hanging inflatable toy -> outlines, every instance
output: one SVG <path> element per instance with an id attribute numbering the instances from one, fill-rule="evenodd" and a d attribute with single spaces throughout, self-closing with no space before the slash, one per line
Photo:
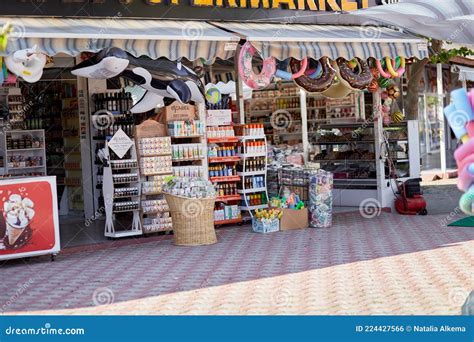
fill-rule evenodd
<path id="1" fill-rule="evenodd" d="M 355 57 L 352 61 L 348 61 L 340 56 L 336 61 L 339 71 L 340 78 L 342 82 L 345 82 L 345 85 L 354 90 L 361 90 L 365 89 L 369 86 L 373 79 L 371 71 L 367 63 L 359 58 Z"/>
<path id="2" fill-rule="evenodd" d="M 371 82 L 367 88 L 369 92 L 374 93 L 378 91 L 379 87 L 378 79 L 379 75 L 379 74 L 376 68 L 371 68 L 371 71 L 373 78 Z"/>
<path id="3" fill-rule="evenodd" d="M 313 79 L 319 78 L 321 76 L 322 72 L 322 65 L 319 61 L 315 61 L 311 59 L 309 63 L 308 64 L 307 70 L 305 71 L 305 75 Z M 316 68 L 311 68 L 311 65 L 314 61 L 316 64 Z"/>
<path id="4" fill-rule="evenodd" d="M 338 66 L 337 62 L 333 61 L 332 64 L 336 72 L 336 76 L 334 81 L 332 85 L 326 90 L 322 92 L 323 95 L 329 98 L 337 99 L 342 98 L 343 98 L 349 95 L 353 90 L 348 84 L 341 76 L 339 67 Z"/>
<path id="5" fill-rule="evenodd" d="M 405 58 L 397 56 L 395 60 L 396 61 L 391 62 L 391 61 L 387 56 L 385 59 L 385 64 L 390 74 L 393 78 L 401 77 L 405 72 L 405 67 L 406 65 Z M 396 71 L 394 67 L 398 69 Z"/>
<path id="6" fill-rule="evenodd" d="M 327 57 L 322 57 L 319 61 L 321 68 L 320 76 L 316 78 L 313 77 L 317 70 L 313 74 L 309 76 L 305 74 L 295 79 L 294 82 L 300 87 L 308 92 L 312 93 L 317 92 L 322 92 L 326 90 L 330 87 L 333 82 L 336 75 L 336 71 L 332 65 L 330 59 Z M 292 72 L 296 72 L 301 69 L 300 66 L 300 62 L 297 60 L 292 58 L 290 61 L 290 67 Z"/>
<path id="7" fill-rule="evenodd" d="M 239 75 L 245 84 L 251 88 L 256 90 L 265 88 L 270 84 L 272 79 L 276 72 L 276 60 L 272 57 L 263 60 L 263 64 L 261 72 L 258 74 L 254 73 L 252 63 L 252 58 L 257 54 L 257 50 L 247 41 L 241 48 L 239 55 L 238 64 Z"/>
<path id="8" fill-rule="evenodd" d="M 383 77 L 379 77 L 378 82 L 379 87 L 385 89 L 389 87 L 392 83 L 391 80 Z"/>
<path id="9" fill-rule="evenodd" d="M 283 69 L 279 69 L 279 67 L 276 71 L 275 76 L 287 81 L 293 80 L 297 78 L 302 76 L 305 72 L 307 68 L 308 64 L 308 59 L 304 58 L 300 64 L 300 70 L 294 73 L 291 73 L 287 71 L 286 70 L 288 66 L 288 63 L 283 63 L 284 66 Z"/>
<path id="10" fill-rule="evenodd" d="M 218 88 L 214 87 L 210 87 L 206 92 L 206 101 L 211 104 L 216 104 L 220 102 L 222 97 L 221 98 L 221 93 Z"/>
<path id="11" fill-rule="evenodd" d="M 131 109 L 131 113 L 139 113 L 151 110 L 163 104 L 167 105 L 176 100 L 182 103 L 203 103 L 205 100 L 205 94 L 204 87 L 200 79 L 194 71 L 179 62 L 174 62 L 164 58 L 153 60 L 149 58 L 136 58 L 130 54 L 118 48 L 109 48 L 101 51 L 90 58 L 80 63 L 72 69 L 72 74 L 79 76 L 97 79 L 105 79 L 119 76 L 127 79 L 146 90 L 143 96 Z"/>
<path id="12" fill-rule="evenodd" d="M 46 56 L 38 51 L 37 46 L 32 47 L 34 48 L 29 49 L 19 50 L 9 56 L 5 57 L 5 63 L 8 70 L 17 76 L 22 78 L 25 82 L 33 83 L 39 81 L 42 76 L 44 67 L 46 64 L 47 59 Z"/>
<path id="13" fill-rule="evenodd" d="M 0 52 L 2 52 L 6 51 L 8 43 L 8 37 L 11 32 L 12 32 L 13 28 L 13 26 L 9 23 L 5 23 L 0 33 Z"/>
<path id="14" fill-rule="evenodd" d="M 403 113 L 400 111 L 396 111 L 391 115 L 392 122 L 397 123 L 399 123 L 403 121 L 405 117 Z"/>

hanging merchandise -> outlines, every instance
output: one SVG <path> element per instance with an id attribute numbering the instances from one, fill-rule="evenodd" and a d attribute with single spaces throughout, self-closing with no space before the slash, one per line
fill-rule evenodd
<path id="1" fill-rule="evenodd" d="M 206 97 L 206 101 L 211 104 L 216 104 L 221 101 L 221 93 L 217 88 L 213 87 L 207 90 L 205 96 Z"/>
<path id="2" fill-rule="evenodd" d="M 167 105 L 176 100 L 182 103 L 188 103 L 192 101 L 195 103 L 204 103 L 205 95 L 204 87 L 200 79 L 195 72 L 179 62 L 170 61 L 165 58 L 161 58 L 154 60 L 145 57 L 137 58 L 130 54 L 118 48 L 107 48 L 75 66 L 71 71 L 73 75 L 97 79 L 106 79 L 119 76 L 127 79 L 146 90 L 142 98 L 137 101 L 131 111 L 133 113 L 138 113 L 151 110 L 163 104 Z"/>
<path id="3" fill-rule="evenodd" d="M 311 93 L 316 92 L 321 92 L 326 90 L 330 87 L 333 82 L 336 75 L 336 71 L 333 67 L 329 58 L 327 57 L 323 57 L 318 61 L 321 68 L 320 76 L 318 77 L 315 76 L 316 72 L 309 76 L 305 74 L 295 79 L 294 81 L 298 86 Z M 300 62 L 297 60 L 292 58 L 290 61 L 290 67 L 293 72 L 297 72 L 301 69 L 300 66 Z"/>
<path id="4" fill-rule="evenodd" d="M 310 174 L 309 187 L 309 196 L 310 204 L 309 208 L 310 212 L 310 227 L 317 228 L 326 228 L 332 226 L 332 199 L 333 173 L 319 170 L 311 175 Z"/>
<path id="5" fill-rule="evenodd" d="M 375 58 L 375 63 L 378 70 L 381 76 L 387 79 L 401 77 L 405 72 L 405 67 L 406 65 L 405 58 L 401 57 L 397 57 L 394 61 L 388 57 L 386 57 L 381 61 Z"/>
<path id="6" fill-rule="evenodd" d="M 47 59 L 45 55 L 39 52 L 37 46 L 30 49 L 26 49 L 17 51 L 12 55 L 5 57 L 5 64 L 9 71 L 21 78 L 25 81 L 31 83 L 37 82 L 42 76 L 44 67 Z"/>
<path id="7" fill-rule="evenodd" d="M 373 67 L 371 67 L 370 70 L 373 77 L 372 76 L 372 80 L 370 83 L 367 88 L 369 92 L 373 93 L 377 92 L 379 88 L 379 84 L 378 80 L 379 78 L 379 74 L 377 69 Z"/>
<path id="8" fill-rule="evenodd" d="M 336 60 L 339 70 L 339 79 L 343 82 L 345 86 L 353 89 L 354 90 L 362 90 L 367 88 L 371 84 L 373 77 L 370 69 L 367 63 L 359 58 L 355 58 L 351 61 L 347 61 L 347 60 L 343 58 L 339 58 Z"/>
<path id="9" fill-rule="evenodd" d="M 300 62 L 300 68 L 297 72 L 293 73 L 291 73 L 287 71 L 286 70 L 288 66 L 288 62 L 286 61 L 282 63 L 282 69 L 277 69 L 275 76 L 287 81 L 293 80 L 304 75 L 308 65 L 308 60 L 309 59 L 305 58 Z"/>
<path id="10" fill-rule="evenodd" d="M 399 87 L 396 86 L 392 84 L 387 89 L 388 96 L 392 99 L 397 99 L 401 94 Z"/>
<path id="11" fill-rule="evenodd" d="M 263 60 L 263 65 L 262 70 L 259 74 L 255 74 L 253 70 L 252 62 L 252 58 L 256 55 L 257 51 L 250 42 L 246 42 L 241 48 L 239 56 L 238 65 L 239 73 L 244 83 L 248 86 L 253 89 L 261 89 L 266 87 L 270 84 L 272 79 L 276 72 L 276 60 L 272 57 Z"/>

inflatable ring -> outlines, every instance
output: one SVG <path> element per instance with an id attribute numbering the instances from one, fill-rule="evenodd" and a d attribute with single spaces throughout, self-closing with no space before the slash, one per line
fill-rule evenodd
<path id="1" fill-rule="evenodd" d="M 389 73 L 385 72 L 385 71 L 381 64 L 380 60 L 377 59 L 375 60 L 376 66 L 380 74 L 383 78 L 387 78 L 388 79 L 392 77 L 393 76 Z"/>
<path id="2" fill-rule="evenodd" d="M 336 71 L 331 64 L 329 57 L 322 57 L 319 61 L 321 65 L 322 72 L 320 77 L 314 79 L 307 75 L 303 75 L 295 79 L 294 82 L 300 87 L 309 92 L 322 92 L 326 90 L 330 87 L 333 82 L 336 75 Z M 290 67 L 293 72 L 297 72 L 300 68 L 300 62 L 297 60 L 292 58 L 290 61 Z"/>
<path id="3" fill-rule="evenodd" d="M 47 59 L 45 55 L 37 51 L 37 47 L 36 46 L 31 49 L 18 50 L 12 55 L 5 57 L 5 64 L 9 71 L 17 76 L 22 78 L 25 82 L 33 83 L 39 81 L 42 76 L 44 67 L 45 67 Z"/>
<path id="4" fill-rule="evenodd" d="M 313 79 L 319 78 L 321 76 L 322 68 L 322 64 L 318 61 L 316 61 L 317 65 L 316 69 L 308 69 L 305 71 L 305 75 Z"/>
<path id="5" fill-rule="evenodd" d="M 291 73 L 284 70 L 278 69 L 276 71 L 275 76 L 276 76 L 284 80 L 293 80 L 303 75 L 305 72 L 307 68 L 308 64 L 308 60 L 306 57 L 304 60 L 303 58 L 301 65 L 300 70 L 294 73 Z"/>
<path id="6" fill-rule="evenodd" d="M 270 84 L 272 79 L 276 72 L 276 60 L 272 57 L 263 60 L 263 66 L 262 70 L 259 74 L 255 74 L 252 68 L 252 58 L 257 54 L 257 50 L 247 41 L 241 48 L 239 56 L 238 67 L 240 76 L 246 85 L 253 89 L 261 89 L 266 87 Z"/>
<path id="7" fill-rule="evenodd" d="M 390 63 L 390 59 L 386 56 L 385 61 L 385 62 L 387 69 L 392 76 L 395 77 L 400 77 L 404 74 L 405 70 L 405 59 L 402 57 L 397 57 L 396 61 L 392 63 Z M 394 64 L 397 69 L 395 72 L 394 68 Z"/>
<path id="8" fill-rule="evenodd" d="M 356 57 L 355 60 L 358 65 L 358 73 L 351 69 L 347 60 L 341 57 L 336 60 L 338 66 L 341 79 L 347 83 L 349 87 L 355 90 L 362 90 L 368 87 L 372 81 L 373 77 L 370 69 L 367 63 L 359 58 Z"/>

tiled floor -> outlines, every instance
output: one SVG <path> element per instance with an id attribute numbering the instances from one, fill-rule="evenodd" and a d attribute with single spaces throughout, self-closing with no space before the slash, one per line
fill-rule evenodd
<path id="1" fill-rule="evenodd" d="M 250 232 L 248 226 L 218 230 L 219 244 L 205 247 L 176 247 L 167 239 L 94 251 L 62 254 L 52 263 L 47 257 L 13 261 L 3 264 L 0 269 L 0 311 L 7 313 L 76 314 L 405 314 L 452 315 L 460 313 L 460 308 L 474 284 L 472 269 L 474 258 L 474 228 L 445 227 L 446 215 L 430 216 L 405 216 L 383 213 L 372 219 L 362 219 L 358 213 L 336 214 L 333 227 L 326 229 L 309 229 L 261 235 Z"/>

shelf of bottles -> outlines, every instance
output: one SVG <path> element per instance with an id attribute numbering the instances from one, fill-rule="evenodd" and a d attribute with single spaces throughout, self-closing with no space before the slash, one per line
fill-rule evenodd
<path id="1" fill-rule="evenodd" d="M 122 90 L 119 92 L 113 92 L 97 93 L 92 95 L 92 114 L 91 119 L 92 147 L 95 153 L 96 158 L 94 162 L 94 170 L 93 175 L 95 187 L 95 197 L 97 200 L 97 208 L 104 208 L 104 197 L 102 192 L 104 168 L 98 156 L 98 152 L 106 147 L 106 142 L 111 139 L 114 134 L 121 128 L 133 140 L 135 128 L 135 123 L 134 118 L 130 111 L 133 104 L 131 94 Z"/>
<path id="2" fill-rule="evenodd" d="M 253 211 L 257 209 L 268 207 L 267 178 L 267 142 L 263 125 L 258 124 L 247 124 L 243 125 L 238 125 L 234 127 L 236 134 L 239 138 L 238 151 L 238 155 L 241 156 L 241 160 L 237 166 L 237 174 L 241 177 L 241 181 L 238 186 L 237 193 L 241 195 L 240 205 L 240 209 L 248 213 L 248 216 L 243 219 L 247 219 L 253 216 Z"/>
<path id="3" fill-rule="evenodd" d="M 235 224 L 241 222 L 241 212 L 239 206 L 241 198 L 237 191 L 241 178 L 237 171 L 237 166 L 240 160 L 238 156 L 238 144 L 239 140 L 235 135 L 233 127 L 228 125 L 222 125 L 220 126 L 209 126 L 207 129 L 208 155 L 208 164 L 209 180 L 213 183 L 216 189 L 217 193 L 216 203 L 214 211 L 214 219 L 215 225 Z"/>
<path id="4" fill-rule="evenodd" d="M 17 130 L 13 131 L 5 131 L 2 135 L 2 142 L 5 160 L 1 159 L 4 166 L 3 171 L 3 177 L 15 177 L 42 176 L 46 175 L 45 135 L 44 130 Z"/>
<path id="5" fill-rule="evenodd" d="M 138 161 L 135 142 L 131 147 L 121 158 L 110 149 L 107 141 L 104 147 L 98 154 L 102 163 L 103 177 L 102 191 L 104 199 L 104 204 L 106 216 L 105 229 L 105 237 L 116 238 L 131 236 L 142 235 L 142 224 L 140 214 L 140 198 L 141 200 L 140 177 L 138 167 Z M 125 223 L 131 220 L 131 224 Z"/>
<path id="6" fill-rule="evenodd" d="M 158 232 L 172 231 L 172 220 L 166 200 L 162 193 L 162 188 L 166 177 L 172 174 L 172 147 L 170 137 L 136 137 L 138 147 L 139 163 L 141 179 L 141 209 L 142 229 L 145 234 L 157 233 Z"/>

